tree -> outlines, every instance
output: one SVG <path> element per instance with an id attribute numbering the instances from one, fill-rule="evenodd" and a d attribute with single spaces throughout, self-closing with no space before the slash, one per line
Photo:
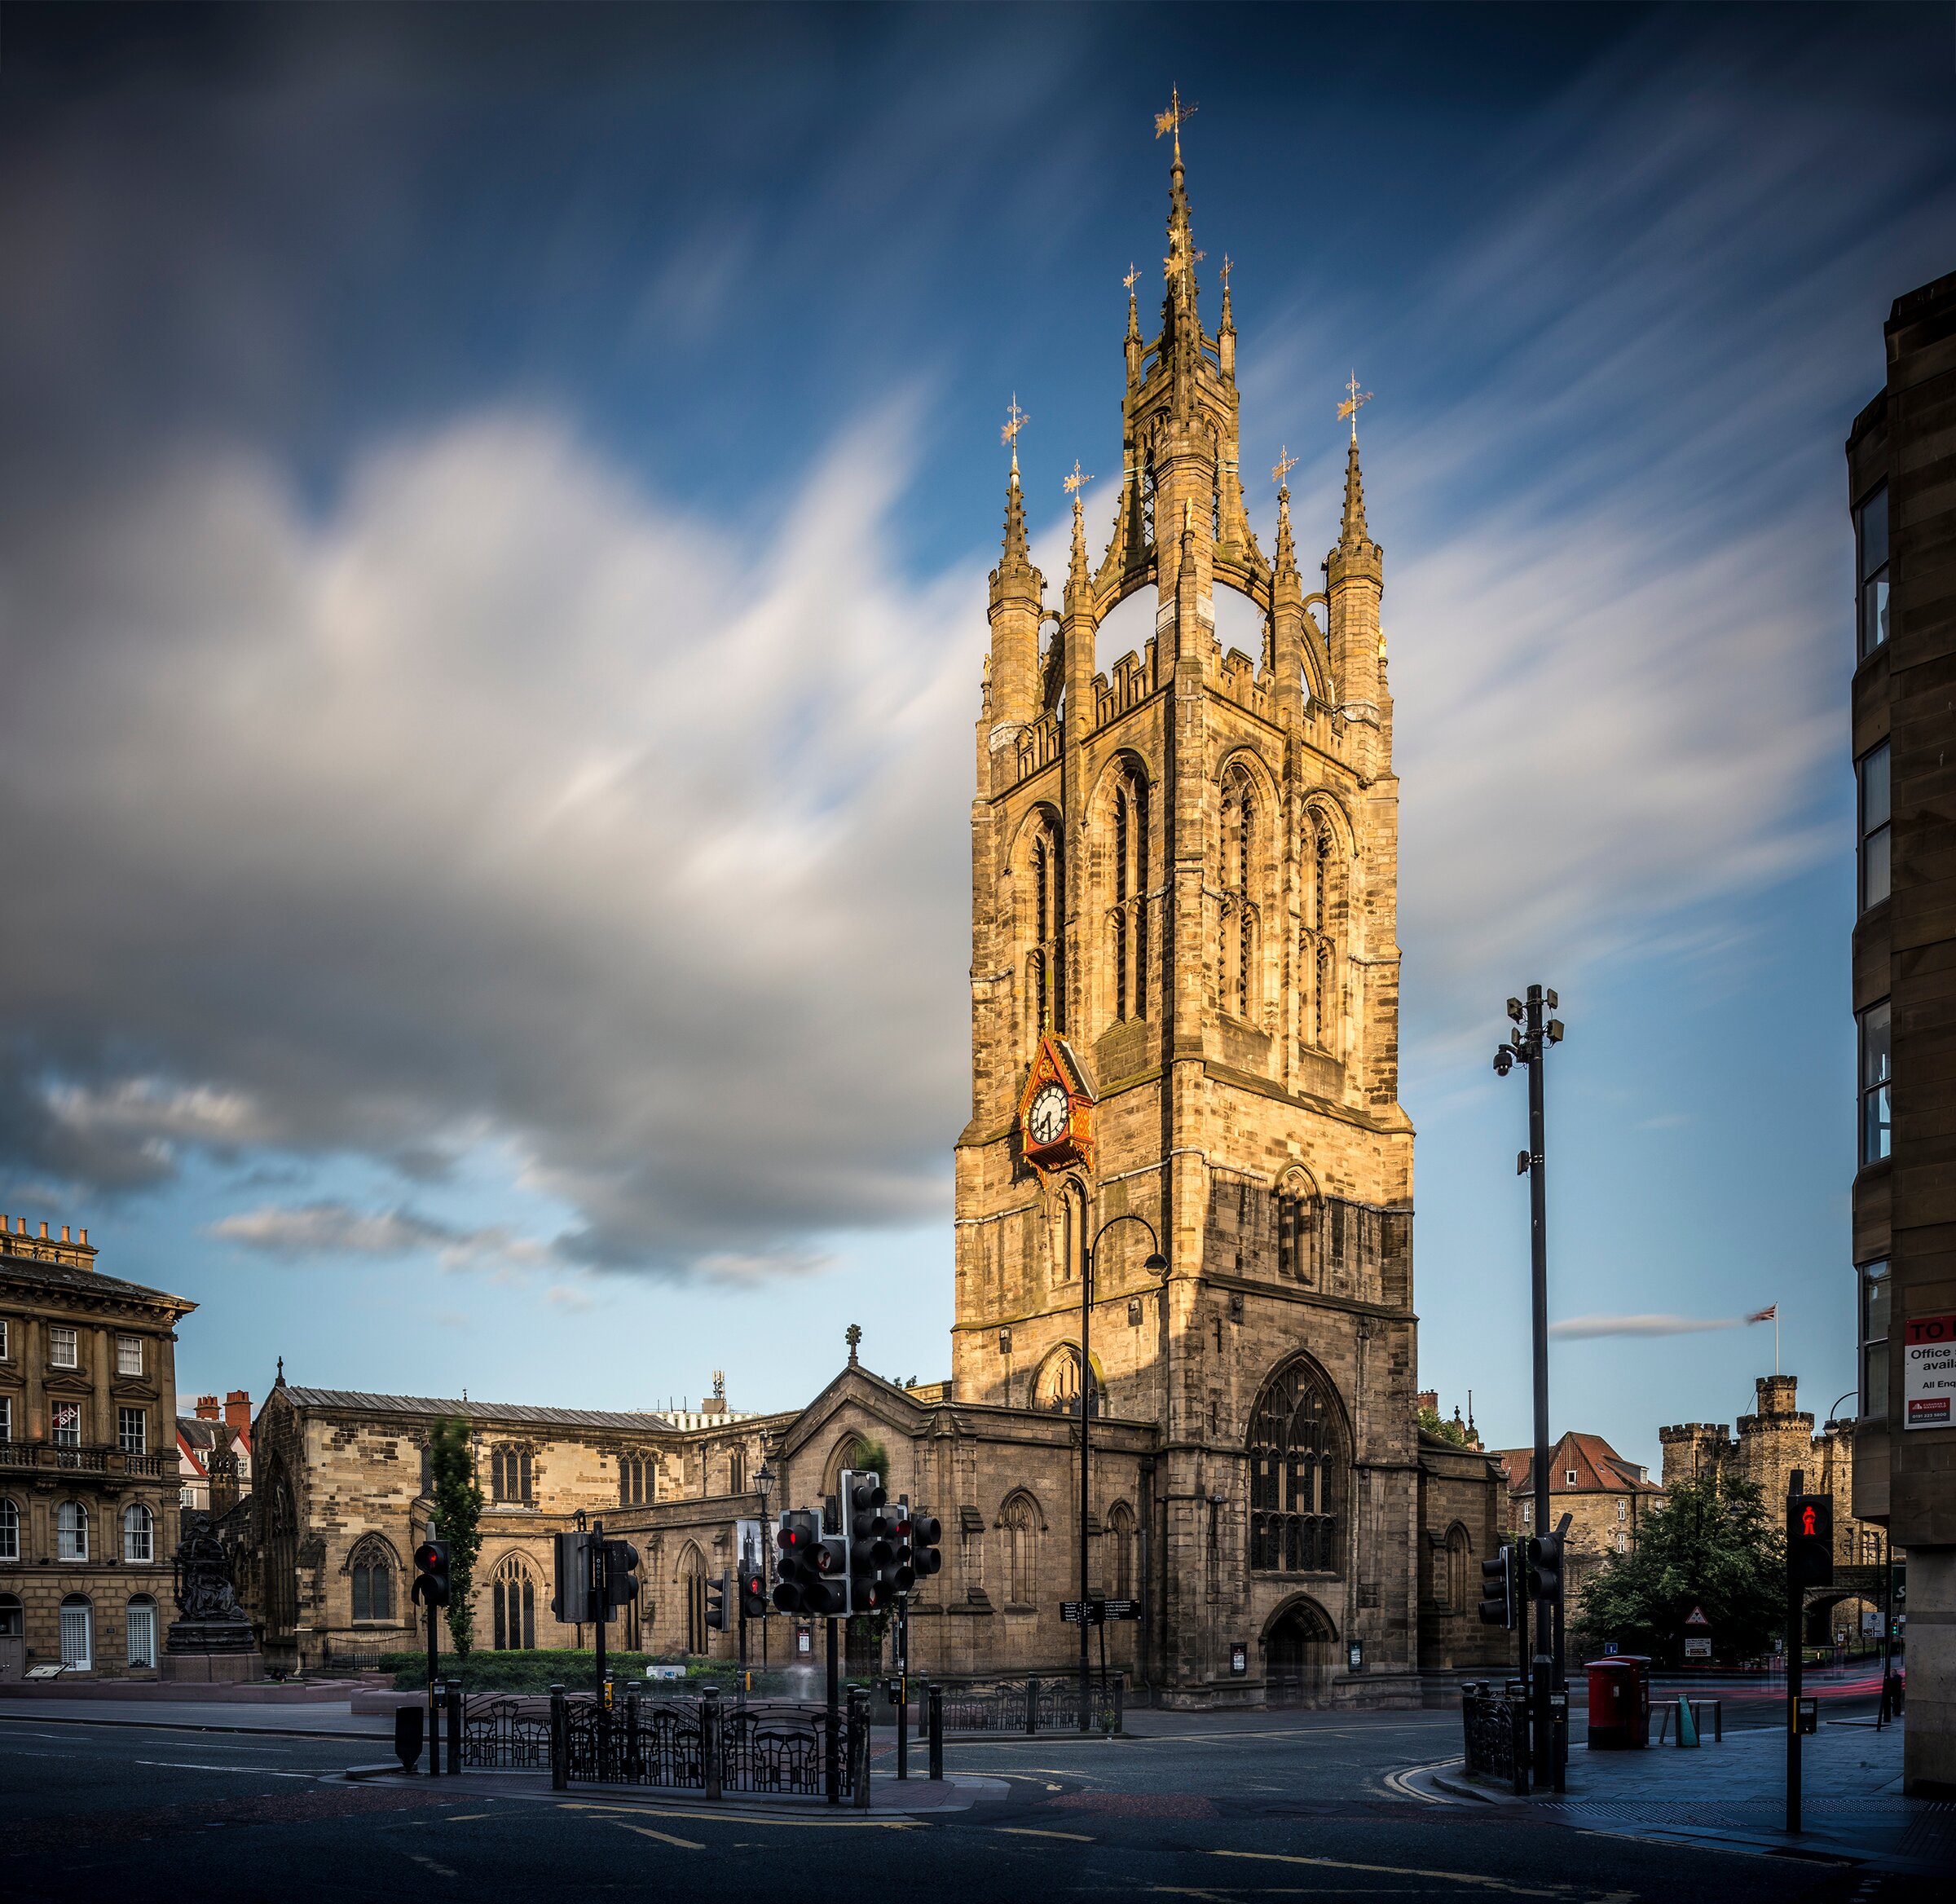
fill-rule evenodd
<path id="1" fill-rule="evenodd" d="M 1714 1468 L 1672 1488 L 1664 1505 L 1645 1521 L 1635 1549 L 1612 1559 L 1583 1589 L 1577 1623 L 1595 1642 L 1609 1639 L 1667 1666 L 1681 1663 L 1686 1620 L 1695 1607 L 1703 1610 L 1717 1655 L 1729 1663 L 1764 1653 L 1784 1623 L 1785 1561 L 1783 1535 L 1768 1518 L 1759 1486 Z"/>
<path id="2" fill-rule="evenodd" d="M 1470 1446 L 1465 1427 L 1457 1421 L 1442 1417 L 1435 1407 L 1422 1406 L 1417 1412 L 1417 1421 L 1420 1428 L 1428 1433 L 1462 1448 Z"/>
<path id="3" fill-rule="evenodd" d="M 472 1649 L 474 1609 L 472 1595 L 472 1571 L 481 1548 L 480 1519 L 484 1501 L 477 1480 L 466 1423 L 444 1418 L 435 1422 L 430 1436 L 430 1492 L 438 1535 L 449 1542 L 451 1594 L 446 1617 L 456 1654 L 465 1658 Z"/>

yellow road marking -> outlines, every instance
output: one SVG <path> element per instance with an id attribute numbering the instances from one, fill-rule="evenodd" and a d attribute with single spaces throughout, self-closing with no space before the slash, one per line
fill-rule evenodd
<path id="1" fill-rule="evenodd" d="M 1063 1831 L 1020 1827 L 993 1827 L 1005 1835 L 1028 1836 L 1039 1838 L 1064 1840 L 1077 1842 L 1091 1843 L 1095 1841 L 1091 1836 Z"/>
<path id="2" fill-rule="evenodd" d="M 704 1844 L 697 1841 L 689 1840 L 648 1827 L 632 1824 L 622 1818 L 610 1817 L 595 1821 L 611 1823 L 617 1827 L 677 1848 L 699 1850 L 707 1849 Z"/>
<path id="3" fill-rule="evenodd" d="M 445 1822 L 472 1822 L 487 1818 L 495 1814 L 452 1814 Z"/>
<path id="4" fill-rule="evenodd" d="M 1399 1867 L 1298 1855 L 1231 1850 L 1213 1850 L 1209 1853 L 1218 1857 L 1288 1863 L 1315 1867 L 1406 1876 L 1478 1886 L 1515 1896 L 1566 1898 L 1571 1888 L 1564 1885 L 1528 1886 L 1504 1880 L 1473 1874 L 1412 1867 Z"/>

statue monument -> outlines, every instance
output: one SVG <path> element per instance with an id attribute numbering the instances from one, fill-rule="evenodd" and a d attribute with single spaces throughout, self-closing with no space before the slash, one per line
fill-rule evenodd
<path id="1" fill-rule="evenodd" d="M 236 1598 L 231 1559 L 210 1514 L 196 1510 L 183 1514 L 181 1537 L 173 1558 L 174 1596 L 179 1615 L 168 1629 L 161 1676 L 170 1681 L 242 1681 L 262 1677 L 263 1663 L 249 1618 Z"/>

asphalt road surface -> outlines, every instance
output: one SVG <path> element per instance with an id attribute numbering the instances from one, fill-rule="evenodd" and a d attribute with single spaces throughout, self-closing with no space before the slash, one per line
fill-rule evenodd
<path id="1" fill-rule="evenodd" d="M 0 1896 L 15 1903 L 161 1893 L 246 1904 L 366 1898 L 523 1900 L 592 1895 L 760 1898 L 785 1886 L 807 1897 L 901 1896 L 909 1904 L 1060 1897 L 1536 1899 L 1548 1904 L 1786 1903 L 1788 1900 L 1891 1904 L 1931 1897 L 1930 1880 L 1580 1832 L 1521 1811 L 1432 1805 L 1393 1783 L 1395 1774 L 1458 1754 L 1458 1713 L 1244 1715 L 1134 1741 L 1020 1737 L 950 1745 L 946 1770 L 998 1780 L 1005 1793 L 933 1819 L 722 1809 L 650 1795 L 483 1793 L 482 1778 L 459 1796 L 448 1780 L 350 1784 L 342 1775 L 350 1758 L 381 1756 L 339 1741 L 0 1719 Z"/>

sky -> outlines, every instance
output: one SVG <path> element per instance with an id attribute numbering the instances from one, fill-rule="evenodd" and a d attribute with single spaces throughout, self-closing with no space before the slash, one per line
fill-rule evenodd
<path id="1" fill-rule="evenodd" d="M 1660 1423 L 1733 1418 L 1776 1347 L 1820 1416 L 1852 1382 L 1850 565 L 1842 442 L 1882 375 L 1881 324 L 1894 297 L 1956 266 L 1955 33 L 1949 8 L 597 7 L 0 9 L 0 1205 L 90 1230 L 104 1271 L 195 1298 L 178 1351 L 180 1392 L 306 1385 L 628 1408 L 698 1398 L 720 1370 L 735 1407 L 792 1407 L 830 1378 L 856 1321 L 866 1364 L 897 1379 L 949 1372 L 950 1147 L 968 1111 L 968 800 L 1009 399 L 1031 414 L 1020 452 L 1042 566 L 1063 574 L 1067 470 L 1118 479 L 1126 272 L 1160 256 L 1168 157 L 1152 119 L 1178 85 L 1206 307 L 1231 258 L 1247 473 L 1289 453 L 1300 548 L 1335 539 L 1346 376 L 1376 393 L 1360 423 L 1371 530 L 1381 543 L 1403 803 L 1403 1102 L 1418 1130 L 1415 1241 L 1421 1377 L 1502 1446 L 1528 1439 L 1525 1091 L 1490 1068 L 1510 993 L 1553 985 L 1570 1030 L 1548 1078 L 1553 1418 L 1656 1466 Z"/>

